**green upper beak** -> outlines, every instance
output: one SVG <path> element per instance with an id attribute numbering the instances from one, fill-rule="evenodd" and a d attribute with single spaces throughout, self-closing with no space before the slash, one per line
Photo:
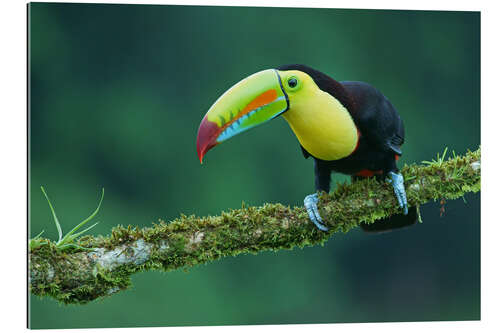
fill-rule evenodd
<path id="1" fill-rule="evenodd" d="M 288 97 L 285 93 L 281 84 L 281 80 L 277 70 L 269 69 L 254 74 L 244 79 L 236 84 L 222 95 L 211 107 L 206 114 L 201 123 L 198 131 L 197 142 L 197 151 L 201 163 L 206 152 L 213 147 L 237 134 L 264 123 L 278 116 L 289 109 L 289 104 Z"/>

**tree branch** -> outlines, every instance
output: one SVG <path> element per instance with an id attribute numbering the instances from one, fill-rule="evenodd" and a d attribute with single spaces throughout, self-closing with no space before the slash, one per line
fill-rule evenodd
<path id="1" fill-rule="evenodd" d="M 228 256 L 235 256 L 241 253 L 254 253 L 267 250 L 291 249 L 323 243 L 334 233 L 340 231 L 346 232 L 362 223 L 368 223 L 400 212 L 391 186 L 373 179 L 367 179 L 351 184 L 338 184 L 336 192 L 321 195 L 319 205 L 321 215 L 331 231 L 321 232 L 309 221 L 307 212 L 301 207 L 291 208 L 278 203 L 264 205 L 260 207 L 244 207 L 224 212 L 219 216 L 196 217 L 183 215 L 168 224 L 164 222 L 143 228 L 116 226 L 108 237 L 84 236 L 77 241 L 78 246 L 94 248 L 91 252 L 74 249 L 67 251 L 58 250 L 53 242 L 47 240 L 29 251 L 29 288 L 34 295 L 50 296 L 64 303 L 85 303 L 126 289 L 131 285 L 130 275 L 136 272 L 154 269 L 168 271 L 196 265 Z M 444 156 L 424 165 L 405 165 L 401 171 L 404 176 L 409 206 L 418 206 L 431 200 L 459 198 L 468 192 L 480 192 L 480 149 L 445 161 Z"/>

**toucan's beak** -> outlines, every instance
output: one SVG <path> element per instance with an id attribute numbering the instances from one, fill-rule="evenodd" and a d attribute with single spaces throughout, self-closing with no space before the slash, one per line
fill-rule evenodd
<path id="1" fill-rule="evenodd" d="M 201 163 L 204 156 L 209 149 L 233 136 L 256 126 L 264 123 L 278 116 L 287 110 L 289 106 L 288 98 L 283 89 L 281 84 L 281 80 L 277 71 L 273 69 L 269 69 L 254 74 L 244 79 L 236 84 L 222 95 L 211 107 L 206 114 L 201 123 L 198 131 L 197 142 L 197 151 Z"/>

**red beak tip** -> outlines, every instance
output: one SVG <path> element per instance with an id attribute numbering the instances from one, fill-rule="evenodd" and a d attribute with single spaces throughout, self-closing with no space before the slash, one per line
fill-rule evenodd
<path id="1" fill-rule="evenodd" d="M 200 164 L 203 164 L 203 158 L 207 151 L 214 147 L 217 143 L 215 139 L 220 130 L 216 123 L 207 120 L 205 115 L 202 121 L 199 128 L 197 138 L 197 151 L 200 162 Z"/>
<path id="2" fill-rule="evenodd" d="M 200 145 L 199 140 L 197 143 L 197 154 L 201 165 L 202 163 L 203 165 L 203 158 L 205 154 L 205 149 L 203 149 Z"/>

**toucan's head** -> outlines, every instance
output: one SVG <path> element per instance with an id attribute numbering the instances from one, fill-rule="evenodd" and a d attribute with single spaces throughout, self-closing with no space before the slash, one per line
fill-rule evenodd
<path id="1" fill-rule="evenodd" d="M 338 94 L 337 90 L 341 92 L 341 86 L 335 81 L 326 75 L 309 67 L 302 65 L 287 65 L 273 69 L 269 69 L 258 72 L 237 83 L 223 94 L 210 108 L 201 122 L 198 132 L 197 141 L 197 151 L 201 163 L 207 151 L 216 145 L 242 132 L 271 120 L 286 112 L 292 113 L 296 110 L 311 107 L 315 101 L 313 97 L 327 89 L 331 93 L 342 96 L 342 93 Z"/>

